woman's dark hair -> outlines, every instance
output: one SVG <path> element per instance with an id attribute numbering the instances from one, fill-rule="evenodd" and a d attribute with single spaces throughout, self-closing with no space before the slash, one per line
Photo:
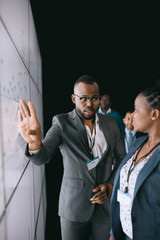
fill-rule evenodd
<path id="1" fill-rule="evenodd" d="M 156 109 L 160 110 L 160 88 L 159 86 L 155 86 L 157 87 L 148 88 L 144 90 L 139 94 L 141 94 L 146 97 L 147 102 L 148 102 L 151 109 Z"/>

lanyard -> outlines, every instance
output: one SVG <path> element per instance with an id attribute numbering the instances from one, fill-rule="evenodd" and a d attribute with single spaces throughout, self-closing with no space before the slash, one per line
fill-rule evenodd
<path id="1" fill-rule="evenodd" d="M 134 164 L 134 163 L 136 160 L 138 156 L 138 155 L 142 148 L 144 144 L 141 146 L 137 152 L 135 157 L 130 166 L 127 176 L 127 186 L 125 188 L 124 193 L 128 193 L 129 189 L 128 187 L 129 181 L 130 176 L 132 172 L 136 166 L 140 161 L 142 159 L 148 156 L 156 147 L 160 145 L 160 142 L 154 146 L 148 153 L 143 156 Z"/>

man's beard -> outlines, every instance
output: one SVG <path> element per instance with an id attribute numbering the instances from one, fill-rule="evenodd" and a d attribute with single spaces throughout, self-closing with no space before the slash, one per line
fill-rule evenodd
<path id="1" fill-rule="evenodd" d="M 80 109 L 76 108 L 77 113 L 81 116 L 82 119 L 87 120 L 91 120 L 95 118 L 95 111 L 94 109 L 90 108 L 93 112 L 94 110 L 94 113 L 89 117 L 85 116 L 85 115 Z M 89 109 L 89 108 L 88 107 L 88 109 Z"/>

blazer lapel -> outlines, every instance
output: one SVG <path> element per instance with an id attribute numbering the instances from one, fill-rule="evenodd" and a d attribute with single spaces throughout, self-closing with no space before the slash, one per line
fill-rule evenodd
<path id="1" fill-rule="evenodd" d="M 134 194 L 133 201 L 134 201 L 136 195 L 140 187 L 145 180 L 148 176 L 159 163 L 160 161 L 159 155 L 160 151 L 160 145 L 155 152 L 150 158 L 148 161 L 142 169 L 139 175 L 138 176 L 136 183 Z"/>
<path id="2" fill-rule="evenodd" d="M 123 163 L 123 166 L 132 156 L 138 149 L 146 140 L 148 137 L 149 136 L 145 136 L 142 138 L 137 139 L 135 142 L 133 142 L 132 148 L 131 146 L 129 153 L 128 151 L 128 155 L 127 153 L 124 159 L 126 161 L 121 163 Z"/>
<path id="3" fill-rule="evenodd" d="M 107 146 L 105 150 L 102 155 L 101 160 L 100 158 L 98 165 L 102 160 L 103 162 L 103 160 L 105 156 L 108 151 L 110 145 L 110 141 L 109 132 L 108 131 L 104 131 L 104 129 L 103 122 L 99 116 L 98 114 L 99 124 L 99 126 L 101 129 L 104 135 L 104 137 L 106 140 Z"/>
<path id="4" fill-rule="evenodd" d="M 71 115 L 72 115 L 73 122 L 79 133 L 81 139 L 84 146 L 84 147 L 89 154 L 89 156 L 90 154 L 91 156 L 90 151 L 89 145 L 86 132 L 85 127 L 80 118 L 77 114 L 75 110 L 75 109 L 73 110 Z"/>
<path id="5" fill-rule="evenodd" d="M 109 132 L 107 131 L 108 130 L 104 131 L 105 127 L 104 128 L 104 123 L 101 118 L 99 114 L 98 116 L 99 122 L 99 126 L 102 130 L 105 138 L 108 146 L 110 145 L 110 141 Z M 105 123 L 106 125 L 106 122 Z"/>
<path id="6" fill-rule="evenodd" d="M 133 145 L 130 150 L 129 152 L 125 157 L 117 170 L 114 182 L 114 185 L 117 185 L 118 183 L 121 169 L 132 156 L 142 144 L 142 143 L 146 141 L 147 137 L 146 135 L 145 137 L 137 139 L 137 141 L 133 143 Z"/>

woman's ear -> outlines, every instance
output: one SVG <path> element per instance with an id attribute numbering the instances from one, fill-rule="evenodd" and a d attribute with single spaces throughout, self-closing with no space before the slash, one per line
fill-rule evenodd
<path id="1" fill-rule="evenodd" d="M 75 104 L 75 95 L 73 94 L 72 93 L 71 98 L 73 103 Z"/>
<path id="2" fill-rule="evenodd" d="M 152 109 L 151 115 L 151 119 L 154 120 L 158 119 L 160 116 L 160 110 L 156 109 L 154 109 L 153 111 Z"/>

